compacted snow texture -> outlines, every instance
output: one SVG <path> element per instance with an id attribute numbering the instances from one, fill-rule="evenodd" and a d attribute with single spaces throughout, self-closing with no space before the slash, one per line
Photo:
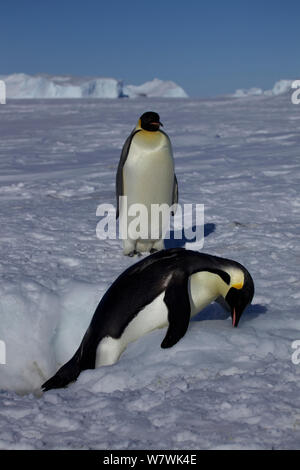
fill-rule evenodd
<path id="1" fill-rule="evenodd" d="M 290 93 L 277 96 L 259 96 L 205 100 L 173 99 L 99 100 L 9 101 L 0 107 L 0 319 L 0 339 L 6 350 L 6 364 L 0 364 L 0 449 L 299 449 L 300 429 L 300 366 L 293 342 L 300 339 L 299 281 L 300 185 L 300 107 L 291 104 Z M 83 372 L 75 383 L 64 389 L 40 393 L 40 387 L 75 351 L 102 295 L 121 272 L 137 260 L 123 256 L 121 240 L 99 240 L 96 235 L 98 204 L 115 202 L 115 175 L 122 145 L 141 114 L 148 110 L 158 111 L 173 145 L 180 203 L 205 204 L 205 237 L 202 251 L 239 261 L 249 269 L 255 282 L 255 297 L 243 316 L 238 328 L 232 328 L 229 316 L 217 303 L 209 306 L 192 321 L 186 334 L 173 348 L 166 350 L 159 348 L 166 330 L 157 330 L 130 345 L 115 365 Z M 184 245 L 180 240 L 165 240 L 166 247 Z M 187 247 L 197 249 L 197 244 L 189 243 Z"/>

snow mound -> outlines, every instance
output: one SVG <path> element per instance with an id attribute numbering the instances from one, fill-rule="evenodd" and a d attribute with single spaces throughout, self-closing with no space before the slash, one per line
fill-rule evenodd
<path id="1" fill-rule="evenodd" d="M 1 297 L 0 310 L 1 321 L 0 330 L 0 337 L 6 346 L 6 364 L 1 366 L 0 385 L 0 390 L 14 390 L 22 393 L 38 388 L 45 373 L 49 373 L 55 364 L 55 358 L 47 340 L 50 331 L 54 331 L 58 320 L 57 313 L 57 299 L 54 293 L 43 287 L 35 281 L 24 279 L 17 285 L 12 282 L 1 282 L 0 293 Z M 49 308 L 52 314 L 49 316 Z"/>
<path id="2" fill-rule="evenodd" d="M 159 79 L 155 78 L 154 79 L 143 84 L 138 86 L 132 85 L 128 85 L 124 87 L 124 94 L 131 98 L 142 96 L 153 97 L 181 98 L 187 98 L 188 96 L 182 88 L 172 81 L 163 81 Z"/>
<path id="3" fill-rule="evenodd" d="M 0 337 L 6 348 L 6 365 L 1 364 L 0 390 L 11 390 L 19 393 L 38 392 L 42 383 L 47 379 L 65 362 L 74 354 L 88 326 L 95 308 L 99 300 L 99 293 L 94 285 L 72 281 L 68 283 L 66 293 L 58 293 L 51 290 L 31 279 L 23 278 L 18 284 L 2 281 L 0 289 L 1 300 L 0 305 L 1 322 L 0 327 Z"/>
<path id="4" fill-rule="evenodd" d="M 0 76 L 1 79 L 5 81 L 6 85 L 7 98 L 14 99 L 31 99 L 54 98 L 103 98 L 114 99 L 126 96 L 131 98 L 141 96 L 151 97 L 180 98 L 186 98 L 187 95 L 183 89 L 174 82 L 155 79 L 139 86 L 130 85 L 124 86 L 123 82 L 114 78 L 61 76 L 39 75 L 33 76 L 22 73 L 17 73 L 7 76 Z"/>

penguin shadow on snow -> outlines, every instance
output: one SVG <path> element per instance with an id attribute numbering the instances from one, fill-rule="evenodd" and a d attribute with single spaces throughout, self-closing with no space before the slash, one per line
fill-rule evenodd
<path id="1" fill-rule="evenodd" d="M 192 317 L 191 321 L 216 320 L 225 320 L 231 317 L 230 312 L 217 302 L 213 302 L 213 303 L 206 307 L 193 318 Z M 266 314 L 267 310 L 266 306 L 259 304 L 250 304 L 245 310 L 241 318 L 240 325 L 250 322 L 261 315 Z"/>
<path id="2" fill-rule="evenodd" d="M 171 230 L 168 238 L 164 240 L 164 243 L 165 249 L 176 248 L 184 247 L 186 243 L 192 243 L 197 241 L 196 238 L 196 233 L 193 239 L 188 239 L 186 238 L 184 229 L 183 228 L 180 232 L 178 231 Z M 216 227 L 214 223 L 208 223 L 204 225 L 204 237 L 208 236 L 215 231 Z M 196 232 L 197 226 L 194 226 L 190 228 L 189 227 L 189 231 L 193 231 L 194 234 Z M 175 239 L 175 235 L 176 233 L 176 237 Z"/>

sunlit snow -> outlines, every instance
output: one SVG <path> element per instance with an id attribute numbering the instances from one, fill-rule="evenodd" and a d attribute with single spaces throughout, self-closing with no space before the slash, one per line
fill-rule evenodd
<path id="1" fill-rule="evenodd" d="M 275 96 L 254 96 L 249 99 L 224 98 L 207 100 L 176 99 L 94 100 L 14 100 L 0 106 L 0 251 L 0 340 L 6 344 L 6 365 L 0 363 L 0 449 L 274 449 L 299 448 L 300 430 L 300 365 L 292 361 L 293 341 L 300 340 L 299 245 L 300 225 L 300 107 L 291 103 L 290 93 Z M 202 251 L 236 260 L 244 264 L 253 276 L 256 290 L 252 305 L 246 310 L 237 329 L 232 328 L 228 314 L 217 304 L 210 305 L 192 321 L 186 334 L 173 348 L 165 351 L 159 347 L 166 331 L 159 329 L 131 344 L 115 365 L 83 372 L 77 382 L 62 390 L 52 390 L 41 395 L 40 386 L 74 353 L 101 297 L 117 276 L 137 259 L 123 257 L 120 240 L 99 240 L 96 236 L 97 208 L 102 202 L 115 204 L 115 175 L 122 145 L 141 114 L 148 110 L 157 111 L 172 142 L 181 203 L 205 204 L 205 239 Z M 176 242 L 168 240 L 167 247 Z"/>

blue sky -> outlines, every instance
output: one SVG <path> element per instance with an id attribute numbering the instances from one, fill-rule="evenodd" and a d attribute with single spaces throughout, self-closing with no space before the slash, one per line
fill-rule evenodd
<path id="1" fill-rule="evenodd" d="M 254 86 L 268 89 L 280 78 L 300 78 L 300 3 L 296 0 L 195 0 L 88 0 L 82 1 L 70 0 L 2 0 L 0 8 L 0 74 L 8 74 L 16 72 L 107 76 L 122 79 L 128 84 L 140 84 L 155 77 L 165 80 L 173 80 L 182 86 L 190 96 L 199 97 L 233 92 L 237 88 L 248 88 Z"/>

